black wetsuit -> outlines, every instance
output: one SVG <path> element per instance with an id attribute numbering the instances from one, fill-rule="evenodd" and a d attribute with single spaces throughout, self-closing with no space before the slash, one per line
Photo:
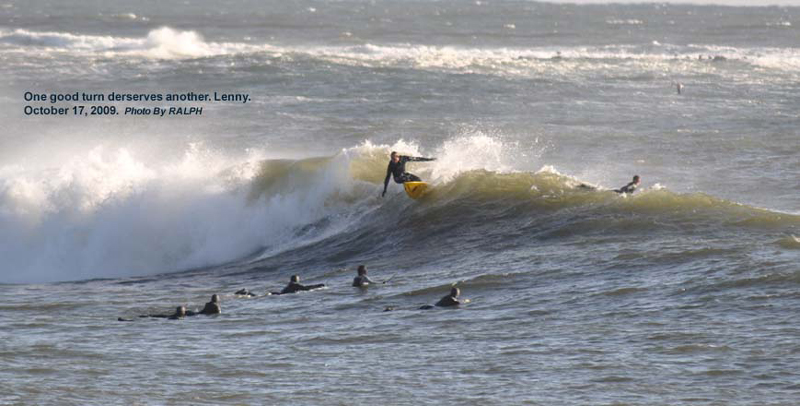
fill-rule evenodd
<path id="1" fill-rule="evenodd" d="M 436 158 L 426 158 L 418 157 L 400 156 L 398 162 L 390 161 L 387 168 L 387 171 L 384 183 L 384 194 L 386 191 L 390 178 L 393 177 L 396 183 L 400 184 L 413 181 L 422 181 L 419 177 L 405 171 L 405 164 L 410 161 L 432 161 Z"/>
<path id="2" fill-rule="evenodd" d="M 455 297 L 451 295 L 447 295 L 438 301 L 435 305 L 436 306 L 445 307 L 456 306 L 460 305 L 460 301 Z"/>
<path id="3" fill-rule="evenodd" d="M 214 302 L 208 302 L 203 309 L 199 312 L 187 311 L 187 316 L 204 315 L 221 314 L 221 308 L 219 304 Z"/>
<path id="4" fill-rule="evenodd" d="M 630 194 L 634 193 L 638 185 L 636 182 L 630 182 L 625 186 L 619 189 L 616 189 L 615 192 L 622 194 L 626 194 L 630 193 Z"/>
<path id="5" fill-rule="evenodd" d="M 258 296 L 255 294 L 250 292 L 245 288 L 242 289 L 234 293 L 237 295 L 244 296 L 253 297 Z"/>
<path id="6" fill-rule="evenodd" d="M 170 315 L 161 314 L 141 315 L 138 317 L 143 318 L 161 318 L 173 320 L 181 319 L 185 317 L 185 316 L 189 314 L 181 315 L 177 313 Z M 128 320 L 123 320 L 120 318 L 117 320 L 124 321 L 130 321 Z"/>
<path id="7" fill-rule="evenodd" d="M 290 282 L 279 294 L 295 293 L 301 291 L 307 291 L 320 288 L 325 287 L 325 284 L 309 285 L 303 285 L 299 283 L 295 282 Z"/>
<path id="8" fill-rule="evenodd" d="M 355 287 L 362 287 L 366 286 L 370 284 L 375 284 L 375 282 L 371 280 L 368 276 L 364 275 L 360 275 L 355 277 L 352 286 Z"/>

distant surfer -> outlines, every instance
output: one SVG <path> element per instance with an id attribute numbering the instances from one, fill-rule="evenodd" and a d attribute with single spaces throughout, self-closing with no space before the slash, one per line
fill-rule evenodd
<path id="1" fill-rule="evenodd" d="M 635 192 L 640 183 L 640 177 L 639 175 L 635 175 L 630 183 L 618 189 L 614 190 L 616 192 L 622 194 L 631 194 Z"/>
<path id="2" fill-rule="evenodd" d="M 160 314 L 142 315 L 138 317 L 142 318 L 164 318 L 172 320 L 181 319 L 187 315 L 185 306 L 177 306 L 175 313 L 171 315 Z M 128 319 L 118 318 L 119 321 L 132 321 Z"/>
<path id="3" fill-rule="evenodd" d="M 459 299 L 460 293 L 460 289 L 456 287 L 453 287 L 448 295 L 441 298 L 435 305 L 441 307 L 451 307 L 458 306 L 463 302 Z M 434 306 L 426 305 L 419 308 L 425 310 L 434 308 Z"/>
<path id="4" fill-rule="evenodd" d="M 461 304 L 458 298 L 460 295 L 460 288 L 453 287 L 450 292 L 450 294 L 443 297 L 435 304 L 436 306 L 445 307 L 457 306 Z"/>
<path id="5" fill-rule="evenodd" d="M 252 297 L 256 297 L 257 295 L 251 292 L 247 289 L 245 288 L 243 288 L 236 292 L 235 291 L 235 295 L 239 296 Z"/>
<path id="6" fill-rule="evenodd" d="M 405 171 L 405 164 L 410 161 L 417 161 L 422 162 L 429 161 L 433 161 L 437 158 L 412 157 L 399 155 L 397 152 L 393 151 L 390 155 L 391 159 L 388 165 L 386 176 L 384 182 L 384 188 L 382 193 L 382 197 L 385 195 L 390 178 L 393 176 L 395 182 L 399 184 L 407 182 L 418 182 L 422 180 L 418 177 Z"/>
<path id="7" fill-rule="evenodd" d="M 357 271 L 357 275 L 354 279 L 352 285 L 354 287 L 363 287 L 367 286 L 371 284 L 375 284 L 376 283 L 367 276 L 367 270 L 365 265 L 359 265 Z"/>
<path id="8" fill-rule="evenodd" d="M 194 312 L 192 311 L 186 312 L 186 316 L 204 315 L 221 314 L 221 309 L 219 297 L 216 293 L 211 297 L 211 301 L 205 304 L 204 308 L 199 312 Z"/>
<path id="9" fill-rule="evenodd" d="M 171 320 L 181 319 L 185 317 L 186 315 L 186 310 L 185 306 L 178 306 L 175 313 L 167 318 Z"/>
<path id="10" fill-rule="evenodd" d="M 295 293 L 301 291 L 307 291 L 321 288 L 326 286 L 324 285 L 326 284 L 306 285 L 299 284 L 300 278 L 297 274 L 290 277 L 290 282 L 279 294 L 284 294 Z"/>

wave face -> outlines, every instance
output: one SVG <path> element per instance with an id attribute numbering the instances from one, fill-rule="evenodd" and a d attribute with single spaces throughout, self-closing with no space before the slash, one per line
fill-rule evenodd
<path id="1" fill-rule="evenodd" d="M 347 162 L 342 158 L 305 161 L 247 161 L 232 167 L 221 167 L 223 159 L 211 156 L 197 147 L 189 150 L 181 161 L 155 167 L 140 162 L 127 150 L 109 151 L 97 148 L 58 169 L 30 172 L 20 168 L 2 168 L 0 180 L 0 213 L 2 254 L 6 262 L 3 282 L 44 281 L 137 275 L 185 269 L 220 263 L 242 257 L 265 247 L 291 246 L 298 235 L 300 227 L 324 220 L 332 220 L 348 211 L 341 208 L 348 200 L 331 205 L 331 195 L 348 194 Z"/>
<path id="2" fill-rule="evenodd" d="M 781 234 L 800 227 L 800 216 L 755 208 L 699 193 L 679 194 L 657 186 L 628 197 L 604 189 L 588 190 L 577 178 L 566 176 L 547 166 L 536 172 L 516 171 L 505 161 L 509 146 L 487 135 L 453 138 L 431 152 L 440 159 L 431 164 L 409 164 L 409 169 L 433 183 L 431 192 L 418 201 L 409 200 L 393 181 L 387 199 L 379 198 L 389 150 L 420 155 L 417 145 L 400 142 L 392 146 L 363 144 L 328 157 L 301 159 L 259 159 L 254 156 L 236 163 L 194 145 L 180 161 L 158 166 L 146 165 L 127 150 L 108 151 L 96 148 L 57 169 L 30 172 L 20 167 L 2 167 L 0 182 L 0 253 L 5 259 L 3 283 L 118 277 L 177 271 L 243 261 L 251 263 L 303 248 L 303 257 L 327 258 L 345 253 L 352 257 L 413 255 L 436 262 L 461 262 L 459 252 L 446 253 L 441 245 L 493 251 L 495 242 L 526 245 L 532 239 L 584 239 L 600 234 L 737 234 L 751 229 Z M 792 246 L 792 240 L 783 239 L 779 244 Z"/>
<path id="3" fill-rule="evenodd" d="M 800 286 L 800 76 L 797 8 L 693 6 L 668 3 L 581 5 L 532 1 L 444 0 L 234 0 L 136 1 L 0 0 L 0 331 L 7 331 L 0 346 L 0 404 L 185 404 L 190 387 L 192 404 L 272 404 L 351 405 L 488 404 L 795 405 L 798 397 Z M 60 117 L 23 115 L 24 93 L 82 92 L 94 93 L 247 93 L 251 103 L 204 103 L 202 117 Z M 438 158 L 406 167 L 432 184 L 429 194 L 412 201 L 396 183 L 381 197 L 388 156 L 390 151 Z M 220 294 L 223 314 L 179 320 L 139 319 L 137 315 L 166 313 L 180 304 L 199 311 L 212 294 Z M 326 289 L 285 296 L 242 298 L 233 293 L 244 287 L 258 294 L 281 289 L 293 273 L 309 284 L 326 283 Z M 440 299 L 455 284 L 471 302 L 458 309 L 417 310 Z M 358 264 L 366 264 L 372 279 L 391 282 L 360 289 L 350 286 Z M 612 192 L 638 173 L 642 189 L 627 197 Z"/>
<path id="4" fill-rule="evenodd" d="M 0 75 L 10 78 L 0 89 L 0 119 L 9 125 L 0 152 L 0 251 L 9 263 L 1 282 L 49 281 L 139 275 L 218 266 L 249 272 L 277 258 L 309 266 L 337 265 L 346 258 L 380 261 L 385 254 L 420 263 L 449 265 L 503 261 L 540 245 L 548 249 L 571 242 L 582 246 L 607 237 L 611 249 L 625 249 L 652 231 L 666 238 L 713 239 L 793 251 L 798 200 L 786 180 L 797 177 L 797 112 L 800 65 L 791 10 L 650 5 L 592 6 L 514 3 L 496 7 L 445 1 L 367 4 L 337 1 L 324 7 L 255 3 L 214 18 L 188 11 L 179 22 L 143 6 L 100 11 L 78 7 L 68 29 L 38 12 L 36 1 L 0 7 Z M 215 91 L 251 94 L 248 105 L 206 104 L 208 115 L 194 121 L 150 120 L 129 117 L 85 123 L 21 117 L 20 95 L 26 92 L 80 91 L 97 93 Z M 436 163 L 411 166 L 435 187 L 425 199 L 412 203 L 392 184 L 392 199 L 377 198 L 389 150 L 438 156 Z M 635 173 L 642 174 L 649 189 L 626 199 L 607 191 L 589 193 L 578 185 L 589 182 L 613 189 Z M 167 158 L 150 160 L 152 150 L 170 150 Z M 459 253 L 457 247 L 477 250 L 480 260 Z"/>

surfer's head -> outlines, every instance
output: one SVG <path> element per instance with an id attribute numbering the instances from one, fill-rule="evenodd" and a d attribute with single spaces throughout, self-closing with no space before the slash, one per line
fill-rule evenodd
<path id="1" fill-rule="evenodd" d="M 218 303 L 220 302 L 219 297 L 217 294 L 213 294 L 211 298 L 211 303 Z"/>
<path id="2" fill-rule="evenodd" d="M 640 183 L 640 177 L 639 175 L 635 175 L 633 178 L 633 182 L 637 183 L 636 184 Z"/>
<path id="3" fill-rule="evenodd" d="M 451 297 L 455 297 L 456 298 L 460 295 L 460 291 L 459 288 L 455 287 L 454 286 L 451 290 L 450 295 Z"/>
<path id="4" fill-rule="evenodd" d="M 398 162 L 399 160 L 399 155 L 396 151 L 392 151 L 390 155 L 391 160 L 394 162 Z"/>
<path id="5" fill-rule="evenodd" d="M 178 306 L 176 309 L 176 311 L 175 316 L 182 317 L 184 317 L 186 314 L 186 308 L 183 306 Z"/>
<path id="6" fill-rule="evenodd" d="M 365 266 L 366 265 L 359 265 L 357 269 L 357 270 L 358 275 L 365 275 L 367 274 L 367 270 Z"/>
<path id="7" fill-rule="evenodd" d="M 290 279 L 290 282 L 296 283 L 300 283 L 299 282 L 300 279 L 298 275 L 292 275 Z"/>

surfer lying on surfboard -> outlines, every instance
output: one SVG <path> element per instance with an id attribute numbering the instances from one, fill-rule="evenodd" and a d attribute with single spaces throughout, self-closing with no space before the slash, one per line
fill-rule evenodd
<path id="1" fill-rule="evenodd" d="M 641 182 L 640 177 L 639 175 L 635 175 L 630 183 L 618 189 L 613 190 L 617 193 L 622 194 L 632 194 L 637 188 Z"/>
<path id="2" fill-rule="evenodd" d="M 437 158 L 412 157 L 399 155 L 398 153 L 393 151 L 391 154 L 391 159 L 388 165 L 386 176 L 384 183 L 384 189 L 382 193 L 382 197 L 385 195 L 390 178 L 393 176 L 396 183 L 401 184 L 408 182 L 418 182 L 422 180 L 418 177 L 405 171 L 405 164 L 410 161 L 432 161 Z"/>
<path id="3" fill-rule="evenodd" d="M 639 186 L 641 182 L 641 179 L 639 175 L 635 175 L 631 182 L 622 187 L 618 189 L 613 189 L 613 192 L 620 194 L 633 194 Z M 595 191 L 599 189 L 595 186 L 582 183 L 576 187 L 581 189 Z"/>

